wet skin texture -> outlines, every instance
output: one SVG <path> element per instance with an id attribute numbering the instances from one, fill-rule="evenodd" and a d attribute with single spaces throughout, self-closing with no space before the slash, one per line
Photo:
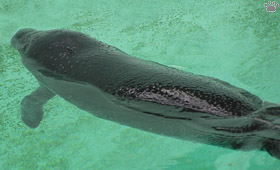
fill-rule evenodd
<path id="1" fill-rule="evenodd" d="M 248 150 L 256 149 L 268 151 L 269 154 L 280 159 L 280 126 L 279 122 L 280 106 L 272 103 L 264 102 L 256 96 L 242 89 L 233 86 L 228 83 L 214 78 L 188 73 L 153 62 L 138 59 L 127 54 L 116 48 L 78 32 L 62 30 L 39 31 L 32 29 L 21 29 L 11 38 L 11 45 L 19 51 L 23 64 L 38 80 L 40 87 L 22 100 L 21 105 L 21 112 L 24 123 L 31 128 L 37 128 L 43 116 L 43 105 L 56 94 L 80 108 L 100 118 L 116 122 L 124 125 L 162 135 L 235 149 Z"/>

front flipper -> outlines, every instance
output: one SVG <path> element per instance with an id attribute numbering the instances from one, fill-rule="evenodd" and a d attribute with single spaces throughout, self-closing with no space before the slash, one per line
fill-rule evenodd
<path id="1" fill-rule="evenodd" d="M 55 96 L 55 94 L 45 87 L 40 86 L 39 88 L 38 88 L 29 95 L 24 98 L 21 103 L 21 113 L 22 119 L 25 124 L 31 128 L 36 128 L 39 124 L 42 119 L 43 115 L 43 105 L 50 99 Z"/>

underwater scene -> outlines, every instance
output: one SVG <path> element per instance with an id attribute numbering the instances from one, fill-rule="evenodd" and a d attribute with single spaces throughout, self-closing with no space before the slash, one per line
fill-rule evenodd
<path id="1" fill-rule="evenodd" d="M 157 0 L 33 0 L 0 0 L 0 169 L 10 170 L 89 170 L 227 170 L 280 170 L 280 38 L 279 8 L 280 0 L 276 1 L 237 0 L 233 1 Z M 69 65 L 61 60 L 67 58 Z"/>

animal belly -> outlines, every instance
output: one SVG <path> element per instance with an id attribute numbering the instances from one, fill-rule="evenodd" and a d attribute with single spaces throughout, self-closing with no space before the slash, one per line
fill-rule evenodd
<path id="1" fill-rule="evenodd" d="M 151 114 L 147 114 L 140 111 L 131 109 L 121 105 L 116 104 L 116 97 L 106 93 L 98 88 L 88 84 L 77 83 L 58 80 L 52 78 L 44 77 L 39 80 L 42 84 L 58 95 L 79 108 L 88 112 L 100 118 L 138 129 L 146 131 L 165 136 L 175 137 L 180 139 L 200 142 L 208 144 L 217 145 L 230 148 L 244 144 L 244 134 L 234 134 L 216 131 L 213 127 L 214 124 L 224 125 L 226 120 L 209 120 L 200 118 L 192 119 L 180 119 L 168 118 Z M 247 124 L 246 119 L 242 123 Z M 158 110 L 159 114 L 162 110 Z"/>

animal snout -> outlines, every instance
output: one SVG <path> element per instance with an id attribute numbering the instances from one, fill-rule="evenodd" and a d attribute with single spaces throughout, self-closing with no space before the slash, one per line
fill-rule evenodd
<path id="1" fill-rule="evenodd" d="M 19 49 L 20 49 L 24 41 L 25 43 L 28 37 L 27 35 L 26 37 L 26 35 L 35 31 L 37 30 L 29 28 L 26 28 L 18 30 L 14 36 L 13 36 L 11 40 L 11 44 L 14 48 Z"/>

